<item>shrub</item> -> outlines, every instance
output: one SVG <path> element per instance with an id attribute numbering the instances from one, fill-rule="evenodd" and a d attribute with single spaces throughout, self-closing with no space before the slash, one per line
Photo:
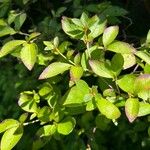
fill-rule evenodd
<path id="1" fill-rule="evenodd" d="M 78 1 L 72 2 L 74 10 L 73 15 L 78 17 L 69 17 L 63 16 L 59 25 L 61 14 L 66 11 L 67 7 L 59 7 L 56 11 L 52 10 L 52 18 L 46 17 L 39 24 L 38 18 L 29 18 L 30 7 L 40 4 L 40 2 L 30 0 L 17 1 L 15 5 L 23 10 L 13 10 L 13 2 L 6 0 L 0 4 L 2 9 L 0 23 L 0 36 L 4 42 L 0 52 L 1 61 L 7 63 L 9 59 L 11 66 L 11 70 L 15 69 L 17 73 L 16 79 L 15 74 L 11 72 L 9 76 L 15 78 L 11 81 L 15 84 L 15 95 L 20 92 L 18 104 L 23 111 L 23 114 L 19 109 L 13 118 L 3 120 L 0 124 L 0 132 L 4 132 L 1 141 L 1 150 L 7 150 L 11 149 L 20 141 L 25 129 L 25 133 L 29 131 L 34 132 L 34 139 L 30 139 L 29 143 L 33 142 L 32 147 L 29 144 L 25 149 L 39 149 L 49 144 L 54 149 L 58 147 L 61 149 L 70 149 L 70 144 L 72 144 L 72 149 L 105 149 L 106 139 L 109 132 L 114 135 L 115 139 L 119 139 L 116 149 L 121 147 L 121 142 L 126 140 L 125 138 L 127 134 L 135 143 L 142 138 L 136 132 L 144 131 L 147 127 L 147 117 L 142 117 L 150 114 L 149 94 L 150 72 L 150 58 L 149 54 L 150 40 L 150 31 L 146 39 L 139 48 L 134 48 L 133 45 L 123 41 L 118 38 L 119 30 L 119 26 L 114 24 L 120 23 L 118 16 L 123 16 L 127 14 L 127 11 L 119 7 L 111 5 L 110 3 L 90 4 L 83 6 L 79 9 L 76 9 Z M 36 126 L 34 129 L 26 130 L 30 124 Z M 124 132 L 126 134 L 119 140 L 120 134 Z M 27 142 L 28 135 L 23 138 L 23 142 Z M 12 68 L 11 60 L 15 63 L 15 68 Z M 142 139 L 142 142 L 146 145 L 147 139 Z M 20 149 L 24 149 L 20 142 Z M 43 19 L 44 13 L 39 16 Z M 141 122 L 142 118 L 144 118 L 145 122 Z M 85 12 L 81 13 L 83 7 Z M 7 55 L 12 55 L 9 57 L 4 57 Z M 14 119 L 17 115 L 19 119 Z M 59 140 L 60 145 L 56 145 Z M 50 40 L 46 39 L 50 36 Z M 5 79 L 2 84 L 7 81 Z M 27 27 L 30 26 L 30 31 Z M 108 138 L 112 137 L 109 134 Z M 94 13 L 98 15 L 91 15 Z"/>

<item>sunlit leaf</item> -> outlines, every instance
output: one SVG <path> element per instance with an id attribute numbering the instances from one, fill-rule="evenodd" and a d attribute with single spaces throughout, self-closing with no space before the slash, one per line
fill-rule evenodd
<path id="1" fill-rule="evenodd" d="M 14 127 L 12 128 L 7 130 L 3 135 L 1 141 L 1 150 L 11 150 L 18 142 L 21 138 L 23 134 L 23 127 L 21 126 L 16 126 L 18 127 Z"/>
<path id="2" fill-rule="evenodd" d="M 34 43 L 30 43 L 32 44 L 28 44 L 24 45 L 24 46 L 21 51 L 21 59 L 25 66 L 30 70 L 32 70 L 33 67 L 36 61 L 37 56 L 38 52 L 38 48 L 36 44 Z"/>
<path id="3" fill-rule="evenodd" d="M 148 64 L 150 65 L 150 55 L 146 52 L 142 51 L 138 51 L 134 54 L 137 56 L 147 63 Z"/>
<path id="4" fill-rule="evenodd" d="M 15 127 L 19 125 L 19 122 L 17 120 L 11 119 L 7 119 L 5 120 L 0 123 L 0 133 L 5 131 L 11 128 Z"/>
<path id="5" fill-rule="evenodd" d="M 122 90 L 128 93 L 134 93 L 134 83 L 136 79 L 136 76 L 134 74 L 130 74 L 128 75 L 124 75 L 121 79 L 117 80 L 117 83 Z"/>
<path id="6" fill-rule="evenodd" d="M 88 34 L 89 39 L 92 40 L 97 37 L 103 33 L 106 26 L 107 21 L 105 20 L 99 20 L 99 17 L 98 16 L 94 16 L 94 17 L 89 20 L 90 28 L 89 26 L 90 34 Z M 92 23 L 91 23 L 93 18 L 95 17 L 95 19 L 96 21 Z"/>
<path id="7" fill-rule="evenodd" d="M 136 51 L 136 49 L 127 43 L 120 41 L 114 41 L 114 42 L 107 46 L 107 50 L 108 50 L 118 53 L 125 54 L 129 54 L 137 52 Z"/>
<path id="8" fill-rule="evenodd" d="M 136 59 L 134 54 L 122 54 L 122 55 L 124 59 L 123 69 L 127 69 L 131 67 L 136 64 Z"/>
<path id="9" fill-rule="evenodd" d="M 134 86 L 135 92 L 138 93 L 142 91 L 149 91 L 150 89 L 150 74 L 143 74 L 139 76 L 138 76 L 135 81 Z"/>
<path id="10" fill-rule="evenodd" d="M 57 129 L 58 133 L 65 135 L 67 135 L 72 132 L 75 126 L 76 122 L 76 120 L 72 117 L 68 117 L 64 119 L 59 123 L 58 122 Z"/>
<path id="11" fill-rule="evenodd" d="M 70 73 L 71 81 L 76 81 L 80 79 L 82 77 L 83 73 L 83 68 L 79 66 L 72 66 L 70 70 Z"/>
<path id="12" fill-rule="evenodd" d="M 28 112 L 37 112 L 37 105 L 34 99 L 33 100 L 33 95 L 28 94 L 24 93 L 21 93 L 20 96 L 18 103 L 20 107 L 24 110 Z"/>
<path id="13" fill-rule="evenodd" d="M 62 73 L 67 70 L 70 70 L 68 69 L 72 66 L 70 64 L 66 63 L 59 62 L 55 62 L 49 65 L 49 66 L 45 68 L 43 72 L 41 74 L 39 78 L 40 79 L 44 79 L 52 77 Z"/>
<path id="14" fill-rule="evenodd" d="M 40 138 L 46 136 L 51 136 L 55 133 L 56 129 L 56 126 L 54 125 L 45 125 L 39 129 L 36 134 L 36 135 L 40 137 Z"/>
<path id="15" fill-rule="evenodd" d="M 120 111 L 114 104 L 107 100 L 101 97 L 96 97 L 97 106 L 100 112 L 109 119 L 115 119 L 119 118 L 121 114 Z"/>
<path id="16" fill-rule="evenodd" d="M 139 104 L 139 108 L 138 117 L 148 115 L 150 114 L 150 104 L 149 103 L 141 102 Z"/>
<path id="17" fill-rule="evenodd" d="M 103 37 L 103 44 L 105 47 L 114 41 L 114 40 L 118 34 L 119 30 L 119 27 L 117 26 L 111 26 L 109 27 L 104 30 Z"/>
<path id="18" fill-rule="evenodd" d="M 12 41 L 7 42 L 1 49 L 0 52 L 0 57 L 2 57 L 12 52 L 17 46 L 21 45 L 27 41 L 21 40 L 14 40 Z"/>
<path id="19" fill-rule="evenodd" d="M 95 60 L 90 60 L 89 63 L 91 67 L 93 72 L 98 75 L 102 77 L 111 78 L 113 78 L 114 77 L 112 71 L 113 70 L 109 70 L 111 69 L 106 65 L 108 64 L 106 64 L 103 62 L 102 62 Z"/>
<path id="20" fill-rule="evenodd" d="M 137 117 L 138 116 L 139 108 L 139 100 L 136 98 L 129 98 L 126 100 L 125 107 L 125 112 L 127 117 L 130 123 L 131 122 L 132 123 Z"/>
<path id="21" fill-rule="evenodd" d="M 78 80 L 80 81 L 77 81 L 75 86 L 70 89 L 65 95 L 63 98 L 63 105 L 70 106 L 76 106 L 83 105 L 84 101 L 85 103 L 84 98 L 85 98 L 88 93 L 89 95 L 90 90 L 89 92 L 89 88 L 86 82 L 82 80 Z"/>

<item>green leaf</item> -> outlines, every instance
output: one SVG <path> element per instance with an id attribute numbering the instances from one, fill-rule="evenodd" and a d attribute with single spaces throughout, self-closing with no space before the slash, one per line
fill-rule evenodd
<path id="1" fill-rule="evenodd" d="M 28 114 L 29 113 L 23 113 L 19 118 L 19 122 L 23 123 L 27 120 Z"/>
<path id="2" fill-rule="evenodd" d="M 16 33 L 16 31 L 12 28 L 8 26 L 3 26 L 5 27 L 0 27 L 0 37 L 2 37 L 8 35 L 12 35 Z"/>
<path id="3" fill-rule="evenodd" d="M 79 53 L 75 55 L 74 59 L 74 63 L 77 65 L 79 65 L 81 61 L 81 57 L 80 53 Z"/>
<path id="4" fill-rule="evenodd" d="M 127 69 L 131 67 L 136 64 L 136 59 L 134 54 L 122 54 L 124 61 L 123 69 Z"/>
<path id="5" fill-rule="evenodd" d="M 145 116 L 145 115 L 149 115 L 150 113 L 150 104 L 148 103 L 140 102 L 139 104 L 139 108 L 138 117 Z"/>
<path id="6" fill-rule="evenodd" d="M 114 78 L 113 74 L 109 67 L 106 65 L 108 64 L 106 64 L 103 62 L 102 62 L 95 60 L 90 60 L 89 63 L 91 67 L 93 72 L 99 76 L 109 78 Z"/>
<path id="7" fill-rule="evenodd" d="M 16 126 L 18 127 L 14 127 L 12 128 L 7 130 L 3 135 L 1 141 L 1 150 L 11 150 L 18 142 L 21 138 L 23 134 L 23 127 L 21 126 Z"/>
<path id="8" fill-rule="evenodd" d="M 12 52 L 16 47 L 21 45 L 27 41 L 21 40 L 12 40 L 14 41 L 10 41 L 5 44 L 0 51 L 0 57 L 2 57 Z"/>
<path id="9" fill-rule="evenodd" d="M 80 19 L 74 18 L 72 19 L 71 19 L 74 24 L 82 28 L 84 27 Z"/>
<path id="10" fill-rule="evenodd" d="M 27 36 L 27 41 L 30 41 L 38 37 L 41 33 L 37 32 L 34 32 L 30 34 L 28 38 Z"/>
<path id="11" fill-rule="evenodd" d="M 15 18 L 14 22 L 15 24 L 15 30 L 19 31 L 25 21 L 27 16 L 26 13 L 23 13 L 19 15 Z"/>
<path id="12" fill-rule="evenodd" d="M 55 62 L 49 65 L 49 66 L 45 68 L 43 72 L 41 74 L 39 78 L 40 79 L 44 79 L 52 77 L 64 72 L 64 71 L 69 70 L 69 68 L 72 66 L 70 64 L 59 62 Z"/>
<path id="13" fill-rule="evenodd" d="M 19 14 L 15 11 L 13 10 L 9 12 L 9 15 L 7 21 L 10 26 L 14 21 L 15 19 L 18 15 Z"/>
<path id="14" fill-rule="evenodd" d="M 80 20 L 84 26 L 84 27 L 88 27 L 88 23 L 89 19 L 87 14 L 84 12 L 83 12 L 80 18 Z"/>
<path id="15" fill-rule="evenodd" d="M 150 98 L 150 90 L 141 90 L 143 91 L 139 91 L 137 95 L 139 95 L 137 96 L 145 101 L 149 100 Z"/>
<path id="16" fill-rule="evenodd" d="M 130 74 L 128 75 L 124 75 L 121 79 L 117 80 L 117 83 L 120 88 L 124 91 L 128 93 L 132 93 L 133 95 L 134 91 L 134 83 L 136 79 L 136 76 L 134 74 Z"/>
<path id="17" fill-rule="evenodd" d="M 45 95 L 51 94 L 49 93 L 53 91 L 53 87 L 47 82 L 45 83 L 41 86 L 41 87 L 39 91 L 39 95 L 42 96 L 47 96 Z"/>
<path id="18" fill-rule="evenodd" d="M 76 120 L 72 117 L 68 117 L 64 119 L 59 123 L 58 122 L 57 129 L 58 133 L 65 135 L 66 135 L 70 134 L 73 130 L 75 126 L 76 122 Z"/>
<path id="19" fill-rule="evenodd" d="M 101 97 L 97 96 L 96 97 L 97 106 L 100 112 L 109 119 L 115 119 L 119 118 L 121 114 L 119 110 L 114 104 L 109 101 L 105 99 L 100 96 Z"/>
<path id="20" fill-rule="evenodd" d="M 55 48 L 55 47 L 52 41 L 43 41 L 44 45 L 48 46 L 44 49 L 47 50 L 51 50 Z"/>
<path id="21" fill-rule="evenodd" d="M 138 51 L 134 54 L 137 56 L 147 63 L 148 64 L 150 65 L 150 55 L 146 52 L 142 51 Z"/>
<path id="22" fill-rule="evenodd" d="M 4 19 L 0 19 L 0 26 L 7 26 L 7 24 L 5 20 Z"/>
<path id="23" fill-rule="evenodd" d="M 140 92 L 145 91 L 149 92 L 150 86 L 150 74 L 144 74 L 140 75 L 140 76 L 136 78 L 134 85 L 135 93 L 139 93 Z"/>
<path id="24" fill-rule="evenodd" d="M 148 44 L 150 44 L 150 30 L 149 30 L 147 35 L 146 42 Z"/>
<path id="25" fill-rule="evenodd" d="M 37 105 L 34 99 L 33 100 L 33 95 L 25 93 L 21 93 L 20 96 L 18 103 L 20 107 L 24 110 L 28 112 L 37 112 L 37 108 L 38 110 Z"/>
<path id="26" fill-rule="evenodd" d="M 139 108 L 139 100 L 136 98 L 128 98 L 125 104 L 125 112 L 127 117 L 130 123 L 131 122 L 132 123 L 137 117 L 138 116 Z"/>
<path id="27" fill-rule="evenodd" d="M 30 43 L 32 44 L 25 44 L 21 51 L 21 59 L 24 64 L 28 69 L 28 70 L 32 70 L 32 68 L 33 68 L 36 61 L 37 56 L 38 52 L 38 48 L 36 44 L 34 43 Z"/>
<path id="28" fill-rule="evenodd" d="M 62 20 L 62 28 L 66 34 L 68 34 L 70 37 L 78 39 L 81 39 L 83 36 L 84 35 L 83 28 L 75 24 L 72 20 L 72 19 L 65 17 L 63 17 Z"/>
<path id="29" fill-rule="evenodd" d="M 46 106 L 45 106 L 40 109 L 39 110 L 37 115 L 38 119 L 42 122 L 49 122 L 50 120 L 50 116 L 51 112 L 50 107 Z"/>
<path id="30" fill-rule="evenodd" d="M 119 30 L 119 27 L 117 26 L 111 26 L 107 28 L 106 28 L 103 34 L 103 44 L 105 47 L 114 41 L 114 40 L 118 34 Z"/>
<path id="31" fill-rule="evenodd" d="M 86 107 L 86 111 L 91 111 L 95 109 L 96 107 L 96 103 L 94 99 L 92 98 L 91 100 L 87 102 Z"/>
<path id="32" fill-rule="evenodd" d="M 82 77 L 83 73 L 83 68 L 79 66 L 72 66 L 70 70 L 70 73 L 71 81 L 76 81 L 80 79 Z"/>
<path id="33" fill-rule="evenodd" d="M 115 75 L 116 76 L 118 76 L 123 68 L 124 60 L 121 54 L 115 54 L 112 59 L 111 62 L 111 68 Z"/>
<path id="34" fill-rule="evenodd" d="M 90 91 L 89 92 L 89 87 L 85 81 L 81 80 L 80 80 L 78 81 L 77 81 L 75 86 L 70 89 L 64 96 L 63 99 L 63 105 L 70 106 L 78 106 L 83 105 L 84 101 L 85 103 L 84 99 L 86 96 L 87 95 L 88 95 Z"/>
<path id="35" fill-rule="evenodd" d="M 95 38 L 102 34 L 104 32 L 106 25 L 107 21 L 105 20 L 99 20 L 99 17 L 97 16 L 95 16 L 89 20 L 89 22 L 90 26 L 89 24 L 90 28 L 89 26 L 90 33 L 88 35 L 89 40 L 91 41 Z M 92 21 L 95 20 L 95 22 Z"/>
<path id="36" fill-rule="evenodd" d="M 107 46 L 107 50 L 108 50 L 118 53 L 125 54 L 129 54 L 137 52 L 136 51 L 136 49 L 127 43 L 119 41 L 114 41 L 114 42 Z"/>
<path id="37" fill-rule="evenodd" d="M 150 65 L 146 63 L 144 67 L 144 73 L 146 74 L 150 74 Z"/>
<path id="38" fill-rule="evenodd" d="M 0 123 L 0 133 L 1 133 L 11 128 L 15 127 L 19 125 L 19 122 L 17 120 L 11 119 L 7 119 L 3 121 Z"/>
<path id="39" fill-rule="evenodd" d="M 42 137 L 48 136 L 52 136 L 56 131 L 56 126 L 54 125 L 45 125 L 39 129 L 36 134 L 38 136 L 41 138 Z"/>

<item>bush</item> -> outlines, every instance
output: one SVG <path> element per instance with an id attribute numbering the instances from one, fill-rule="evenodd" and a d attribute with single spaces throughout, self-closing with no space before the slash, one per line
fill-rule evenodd
<path id="1" fill-rule="evenodd" d="M 1 27 L 0 35 L 2 43 L 2 47 L 0 51 L 1 64 L 3 64 L 0 82 L 3 100 L 1 102 L 1 117 L 3 121 L 0 124 L 0 132 L 4 132 L 1 141 L 1 150 L 11 150 L 14 146 L 18 149 L 50 149 L 70 149 L 74 150 L 81 149 L 92 149 L 96 150 L 103 149 L 131 149 L 135 146 L 135 149 L 150 148 L 149 137 L 149 125 L 150 103 L 149 105 L 150 93 L 150 56 L 149 52 L 150 44 L 150 30 L 145 40 L 141 43 L 135 44 L 123 40 L 122 35 L 117 24 L 121 24 L 121 20 L 126 17 L 128 12 L 124 9 L 118 6 L 113 5 L 109 2 L 97 3 L 90 1 L 86 3 L 79 0 L 71 1 L 65 1 L 60 3 L 34 0 L 17 0 L 13 2 L 10 0 L 6 0 L 0 3 L 0 29 Z M 148 134 L 144 132 L 148 130 Z M 18 102 L 13 102 L 17 99 Z"/>

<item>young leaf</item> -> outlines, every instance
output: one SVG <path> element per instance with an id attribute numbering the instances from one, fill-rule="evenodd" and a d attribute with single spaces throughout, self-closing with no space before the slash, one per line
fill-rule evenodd
<path id="1" fill-rule="evenodd" d="M 7 130 L 3 135 L 1 141 L 1 150 L 11 150 L 18 142 L 21 138 L 23 134 L 23 127 L 21 126 L 16 126 L 18 127 L 14 127 L 12 128 Z"/>
<path id="2" fill-rule="evenodd" d="M 27 41 L 21 40 L 12 40 L 14 41 L 10 41 L 5 44 L 0 51 L 0 57 L 2 57 L 12 52 L 17 46 L 21 45 Z"/>
<path id="3" fill-rule="evenodd" d="M 15 127 L 19 125 L 19 122 L 17 120 L 11 119 L 7 119 L 3 121 L 0 123 L 0 133 L 1 133 L 11 128 Z"/>
<path id="4" fill-rule="evenodd" d="M 38 50 L 38 48 L 36 44 L 34 43 L 30 43 L 32 44 L 28 44 L 24 45 L 24 46 L 21 51 L 21 59 L 25 66 L 30 70 L 32 70 L 33 67 L 36 61 Z"/>
<path id="5" fill-rule="evenodd" d="M 127 117 L 130 123 L 131 122 L 132 123 L 137 117 L 138 116 L 139 108 L 139 100 L 136 98 L 128 98 L 125 104 L 125 112 Z"/>
<path id="6" fill-rule="evenodd" d="M 147 53 L 143 51 L 138 51 L 134 54 L 137 56 L 147 63 L 148 64 L 150 65 L 150 55 Z"/>
<path id="7" fill-rule="evenodd" d="M 39 78 L 40 79 L 44 79 L 52 77 L 64 72 L 64 71 L 69 70 L 69 68 L 72 66 L 70 64 L 59 62 L 55 62 L 49 65 L 49 66 L 45 68 L 43 72 L 41 74 Z"/>
<path id="8" fill-rule="evenodd" d="M 136 49 L 127 43 L 119 41 L 114 41 L 114 42 L 107 46 L 107 50 L 108 50 L 118 53 L 125 54 L 129 54 L 137 52 L 136 51 Z"/>
<path id="9" fill-rule="evenodd" d="M 76 122 L 76 120 L 72 117 L 68 117 L 66 118 L 59 123 L 58 122 L 57 129 L 58 133 L 65 135 L 66 135 L 70 134 L 73 130 L 75 126 Z"/>
<path id="10" fill-rule="evenodd" d="M 99 76 L 109 78 L 113 78 L 114 77 L 112 71 L 111 72 L 110 68 L 108 68 L 104 62 L 102 62 L 95 60 L 90 60 L 89 63 L 94 73 L 98 75 Z"/>
<path id="11" fill-rule="evenodd" d="M 130 74 L 128 75 L 124 75 L 121 79 L 117 80 L 117 83 L 122 90 L 128 93 L 132 93 L 133 95 L 134 91 L 134 86 L 133 86 L 136 79 L 136 76 L 134 74 Z"/>
<path id="12" fill-rule="evenodd" d="M 84 97 L 85 98 L 88 93 L 89 95 L 90 90 L 89 92 L 89 88 L 86 82 L 82 80 L 78 80 L 80 81 L 77 81 L 75 86 L 73 87 L 64 95 L 63 100 L 63 102 L 64 100 L 63 105 L 70 106 L 74 107 L 72 106 L 78 106 L 83 105 L 84 101 Z"/>
<path id="13" fill-rule="evenodd" d="M 119 27 L 117 26 L 111 26 L 107 28 L 106 28 L 103 34 L 103 43 L 104 47 L 105 47 L 114 41 L 114 40 L 118 34 L 119 30 Z"/>
<path id="14" fill-rule="evenodd" d="M 150 104 L 148 103 L 140 102 L 139 104 L 139 108 L 138 117 L 145 116 L 145 115 L 149 115 L 150 113 Z"/>
<path id="15" fill-rule="evenodd" d="M 107 100 L 101 97 L 97 97 L 96 95 L 96 98 L 97 106 L 100 112 L 109 119 L 115 119 L 119 118 L 121 114 L 120 111 L 114 104 Z"/>

